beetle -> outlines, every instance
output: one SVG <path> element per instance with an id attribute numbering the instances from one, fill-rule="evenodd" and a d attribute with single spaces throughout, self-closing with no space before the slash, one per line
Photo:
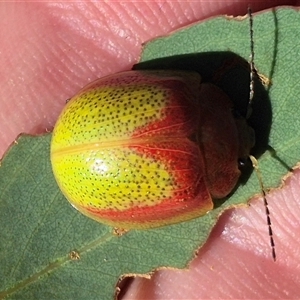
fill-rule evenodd
<path id="1" fill-rule="evenodd" d="M 255 143 L 255 134 L 245 118 L 233 114 L 233 103 L 221 89 L 210 83 L 203 83 L 199 74 L 193 71 L 173 70 L 140 70 L 123 72 L 101 78 L 83 88 L 65 106 L 54 128 L 51 144 L 51 161 L 54 175 L 61 190 L 70 203 L 83 214 L 102 223 L 124 229 L 148 229 L 186 221 L 203 215 L 213 209 L 213 200 L 225 198 L 235 188 L 240 176 L 239 161 L 246 161 L 250 156 L 250 152 Z M 253 97 L 253 80 L 254 68 L 253 57 L 252 18 L 249 12 L 251 29 L 251 60 L 249 108 Z M 275 261 L 275 253 L 272 233 L 270 233 L 273 257 Z M 271 224 L 267 213 L 269 230 L 271 230 Z"/>
<path id="2" fill-rule="evenodd" d="M 156 227 L 188 220 L 202 215 L 213 208 L 212 199 L 225 198 L 235 186 L 240 175 L 238 158 L 247 158 L 254 143 L 254 133 L 244 118 L 233 118 L 233 104 L 223 91 L 210 83 L 201 83 L 201 76 L 194 72 L 168 70 L 154 71 L 130 71 L 116 74 L 97 80 L 81 90 L 65 107 L 54 129 L 51 147 L 51 162 L 56 179 L 65 196 L 79 211 L 100 222 L 125 229 L 142 229 Z"/>

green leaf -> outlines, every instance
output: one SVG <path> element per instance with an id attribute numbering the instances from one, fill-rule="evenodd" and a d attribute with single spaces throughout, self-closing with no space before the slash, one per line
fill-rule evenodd
<path id="1" fill-rule="evenodd" d="M 195 250 L 205 242 L 221 211 L 233 205 L 246 202 L 253 195 L 260 192 L 256 174 L 251 174 L 245 184 L 238 187 L 231 197 L 217 208 L 203 217 L 187 222 L 161 228 L 143 231 L 131 231 L 121 236 L 114 234 L 113 229 L 86 218 L 74 209 L 64 198 L 58 188 L 52 174 L 49 156 L 51 134 L 39 137 L 21 136 L 18 140 L 18 144 L 12 147 L 1 162 L 0 173 L 0 298 L 19 299 L 112 299 L 115 292 L 115 286 L 119 277 L 128 274 L 146 274 L 161 266 L 183 268 L 193 258 Z M 272 85 L 266 90 L 257 92 L 252 121 L 254 127 L 265 126 L 263 136 L 256 127 L 258 145 L 256 151 L 266 187 L 277 187 L 283 175 L 300 160 L 300 120 L 298 116 L 299 80 L 300 59 L 299 12 L 292 9 L 279 9 L 254 16 L 255 63 L 259 73 L 271 79 Z M 232 51 L 247 60 L 249 56 L 249 24 L 247 19 L 239 20 L 220 17 L 178 31 L 167 37 L 158 39 L 148 44 L 144 50 L 142 61 L 147 61 L 163 57 L 206 52 L 195 57 L 200 58 L 198 66 L 189 66 L 185 60 L 180 61 L 181 68 L 197 68 L 205 80 L 214 80 L 232 97 L 237 99 L 233 100 L 239 106 L 239 95 L 247 100 L 248 88 L 243 86 L 240 93 L 238 84 L 229 85 L 237 75 L 230 67 L 229 74 L 220 80 L 216 79 L 216 71 L 223 68 L 228 53 L 214 53 L 218 51 Z M 269 151 L 265 151 L 266 142 L 276 150 L 276 157 Z M 79 256 L 78 260 L 71 259 L 70 254 L 74 250 Z M 174 66 L 173 62 L 167 61 L 167 66 Z M 270 115 L 263 114 L 271 108 Z M 259 102 L 263 103 L 260 111 Z"/>

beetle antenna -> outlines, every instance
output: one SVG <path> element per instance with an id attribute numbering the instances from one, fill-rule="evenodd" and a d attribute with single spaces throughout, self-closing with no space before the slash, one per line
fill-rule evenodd
<path id="1" fill-rule="evenodd" d="M 255 157 L 251 155 L 250 154 L 250 159 L 255 170 L 260 184 L 261 191 L 262 191 L 265 209 L 266 214 L 267 218 L 267 222 L 270 240 L 270 243 L 272 251 L 272 257 L 274 261 L 276 261 L 275 242 L 274 244 L 273 234 L 270 216 L 270 212 L 268 208 L 268 202 L 267 202 L 265 189 L 263 183 L 262 176 L 260 170 L 258 166 L 258 163 Z"/>
<path id="2" fill-rule="evenodd" d="M 249 61 L 250 69 L 250 78 L 249 95 L 249 99 L 248 103 L 246 119 L 248 119 L 250 116 L 252 112 L 252 104 L 254 96 L 254 77 L 255 73 L 254 58 L 254 48 L 253 29 L 253 20 L 252 11 L 249 5 L 248 10 L 250 34 L 250 57 Z"/>
<path id="3" fill-rule="evenodd" d="M 252 110 L 252 103 L 254 95 L 254 78 L 255 74 L 254 57 L 254 50 L 253 27 L 253 20 L 252 11 L 250 7 L 248 7 L 248 12 L 250 28 L 250 63 L 249 61 L 250 69 L 250 74 L 249 99 L 246 118 L 250 117 Z M 276 261 L 275 243 L 274 243 L 272 227 L 271 223 L 270 212 L 268 206 L 268 202 L 267 202 L 265 189 L 263 183 L 262 176 L 256 158 L 251 155 L 249 157 L 252 163 L 252 165 L 257 175 L 263 197 L 264 204 L 267 221 L 268 229 L 273 260 Z"/>

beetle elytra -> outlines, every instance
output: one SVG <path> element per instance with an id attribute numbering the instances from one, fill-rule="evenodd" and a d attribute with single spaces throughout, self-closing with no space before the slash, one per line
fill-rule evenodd
<path id="1" fill-rule="evenodd" d="M 213 208 L 212 198 L 222 198 L 229 194 L 236 184 L 240 174 L 238 167 L 238 157 L 247 157 L 254 142 L 253 133 L 250 127 L 238 124 L 232 114 L 232 103 L 220 89 L 210 84 L 201 84 L 199 75 L 193 72 L 159 71 L 130 71 L 109 76 L 96 81 L 79 92 L 65 107 L 54 130 L 51 148 L 53 170 L 62 191 L 72 204 L 83 213 L 104 223 L 124 228 L 149 228 L 175 223 L 194 218 L 205 213 Z M 248 145 L 240 148 L 238 127 L 242 130 L 248 129 Z M 215 118 L 225 121 L 215 123 Z M 239 153 L 246 149 L 247 153 Z"/>

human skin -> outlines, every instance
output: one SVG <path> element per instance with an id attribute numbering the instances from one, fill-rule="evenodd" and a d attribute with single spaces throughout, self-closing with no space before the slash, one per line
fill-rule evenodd
<path id="1" fill-rule="evenodd" d="M 1 3 L 0 16 L 1 23 L 0 30 L 1 43 L 0 56 L 0 99 L 1 103 L 0 120 L 0 157 L 21 132 L 36 134 L 52 129 L 65 101 L 90 81 L 119 71 L 128 70 L 138 61 L 142 43 L 199 20 L 219 14 L 246 15 L 248 2 L 255 11 L 278 5 L 299 5 L 300 1 L 271 1 L 267 2 L 245 1 L 230 1 L 200 1 L 194 2 L 131 2 L 92 3 L 88 1 L 77 3 L 33 2 Z M 229 211 L 222 216 L 208 241 L 191 264 L 188 271 L 163 270 L 156 273 L 151 280 L 135 280 L 123 299 L 158 299 L 277 298 L 294 299 L 299 297 L 300 268 L 299 241 L 296 234 L 300 231 L 299 214 L 299 172 L 295 171 L 283 189 L 270 194 L 268 198 L 271 212 L 277 255 L 276 264 L 271 259 L 263 204 L 261 200 L 252 201 L 250 208 L 241 208 Z"/>

